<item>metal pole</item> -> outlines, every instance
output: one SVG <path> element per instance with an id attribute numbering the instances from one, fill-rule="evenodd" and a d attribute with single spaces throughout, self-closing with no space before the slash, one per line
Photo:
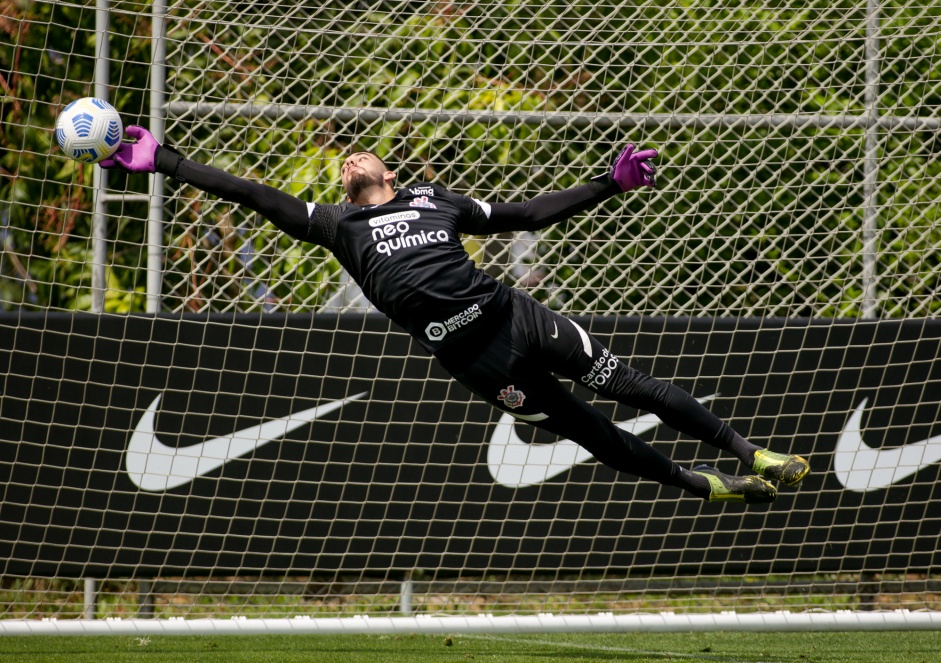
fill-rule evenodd
<path id="1" fill-rule="evenodd" d="M 146 311 L 150 313 L 159 313 L 161 304 L 163 265 L 163 233 L 164 175 L 155 172 L 150 178 L 150 194 L 147 229 L 147 266 Z M 150 131 L 159 143 L 164 143 L 165 125 L 164 107 L 165 91 L 166 57 L 165 25 L 167 8 L 165 0 L 154 0 L 152 14 L 152 53 L 150 95 Z"/>
<path id="2" fill-rule="evenodd" d="M 400 590 L 400 599 L 399 612 L 403 615 L 411 615 L 413 611 L 412 601 L 413 597 L 412 571 L 407 571 L 401 583 Z"/>
<path id="3" fill-rule="evenodd" d="M 97 594 L 96 579 L 92 578 L 84 578 L 84 602 L 83 619 L 95 619 L 97 611 Z"/>
<path id="4" fill-rule="evenodd" d="M 879 42 L 880 16 L 879 0 L 867 0 L 865 102 L 869 120 L 865 134 L 864 178 L 864 193 L 862 233 L 862 288 L 863 292 L 862 317 L 866 319 L 875 319 L 878 313 L 878 280 L 877 276 L 879 204 L 878 195 L 880 131 L 878 121 L 878 104 L 880 80 L 880 46 Z"/>
<path id="5" fill-rule="evenodd" d="M 139 581 L 139 597 L 138 618 L 145 619 L 149 619 L 154 617 L 155 608 L 153 592 L 153 582 L 148 579 L 143 579 Z"/>
<path id="6" fill-rule="evenodd" d="M 911 131 L 936 131 L 941 129 L 941 118 L 889 115 L 872 117 L 867 113 L 820 114 L 780 113 L 754 114 L 709 113 L 687 114 L 680 113 L 656 114 L 565 112 L 523 113 L 516 111 L 469 110 L 465 111 L 432 111 L 420 109 L 350 108 L 274 103 L 178 102 L 167 103 L 166 112 L 171 117 L 193 120 L 203 118 L 263 118 L 274 121 L 333 120 L 344 122 L 359 120 L 370 123 L 380 121 L 392 122 L 403 121 L 414 123 L 422 122 L 516 126 L 520 125 L 603 129 L 618 127 L 626 129 L 638 127 L 673 129 L 708 128 L 792 129 L 813 128 L 850 130 L 867 128 L 874 123 L 881 128 Z"/>
<path id="7" fill-rule="evenodd" d="M 107 225 L 106 214 L 107 210 L 106 191 L 108 183 L 107 171 L 96 166 L 93 170 L 93 185 L 92 250 L 92 299 L 91 308 L 93 312 L 100 313 L 104 311 L 106 283 L 107 242 Z M 95 96 L 107 101 L 109 97 L 109 0 L 96 0 L 96 62 L 94 92 Z"/>

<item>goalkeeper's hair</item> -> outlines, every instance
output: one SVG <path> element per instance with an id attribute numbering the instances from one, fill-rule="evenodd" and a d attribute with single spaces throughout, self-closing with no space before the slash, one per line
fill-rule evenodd
<path id="1" fill-rule="evenodd" d="M 396 172 L 386 161 L 376 153 L 370 150 L 369 153 L 376 157 L 387 171 Z"/>
<path id="2" fill-rule="evenodd" d="M 344 159 L 354 154 L 365 153 L 374 156 L 382 165 L 386 170 L 394 172 L 396 171 L 389 166 L 388 162 L 384 159 L 374 150 L 366 148 L 353 148 L 348 151 L 347 155 Z"/>

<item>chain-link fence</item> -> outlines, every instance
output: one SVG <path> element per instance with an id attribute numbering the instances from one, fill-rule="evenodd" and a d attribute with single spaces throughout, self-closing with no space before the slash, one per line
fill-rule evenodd
<path id="1" fill-rule="evenodd" d="M 99 2 L 6 4 L 0 10 L 3 137 L 0 226 L 4 237 L 0 302 L 7 307 L 143 311 L 148 290 L 151 310 L 315 310 L 365 305 L 330 256 L 314 247 L 295 244 L 243 210 L 160 180 L 157 193 L 172 195 L 162 210 L 145 178 L 113 172 L 101 183 L 98 169 L 60 161 L 48 133 L 59 109 L 76 97 L 101 92 L 118 105 L 127 123 L 146 124 L 194 158 L 288 190 L 309 201 L 340 201 L 338 162 L 351 148 L 375 149 L 396 166 L 401 184 L 429 179 L 480 198 L 515 201 L 582 182 L 605 169 L 625 142 L 659 148 L 659 190 L 623 198 L 539 234 L 468 239 L 468 251 L 493 274 L 569 312 L 652 315 L 933 317 L 938 309 L 938 140 L 941 79 L 937 6 L 920 2 L 703 3 L 335 2 L 296 5 L 207 2 Z"/>
<path id="2" fill-rule="evenodd" d="M 339 201 L 338 160 L 356 146 L 375 149 L 397 166 L 400 183 L 429 179 L 484 199 L 517 200 L 582 182 L 605 169 L 622 145 L 631 142 L 659 148 L 659 190 L 607 204 L 583 218 L 534 235 L 469 240 L 471 251 L 487 269 L 571 312 L 644 315 L 823 316 L 925 316 L 937 310 L 938 78 L 936 10 L 918 3 L 801 3 L 800 7 L 709 3 L 703 6 L 601 3 L 326 3 L 314 8 L 198 2 L 173 4 L 167 18 L 169 136 L 191 157 L 291 190 L 308 200 Z M 233 207 L 183 189 L 173 199 L 164 296 L 170 309 L 224 310 L 249 306 L 317 308 L 331 302 L 345 282 L 336 262 L 267 231 Z"/>

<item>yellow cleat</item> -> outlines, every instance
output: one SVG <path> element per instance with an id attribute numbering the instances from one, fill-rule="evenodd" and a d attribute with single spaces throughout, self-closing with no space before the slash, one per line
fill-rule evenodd
<path id="1" fill-rule="evenodd" d="M 806 477 L 810 470 L 809 462 L 800 456 L 776 453 L 763 449 L 755 452 L 755 459 L 752 468 L 756 473 L 767 479 L 772 479 L 780 482 L 787 486 L 796 486 Z"/>
<path id="2" fill-rule="evenodd" d="M 707 501 L 714 502 L 767 503 L 773 501 L 777 496 L 777 489 L 769 482 L 758 476 L 749 476 L 743 477 L 727 475 L 714 468 L 704 465 L 695 467 L 692 471 L 704 477 L 709 481 L 711 490 Z"/>

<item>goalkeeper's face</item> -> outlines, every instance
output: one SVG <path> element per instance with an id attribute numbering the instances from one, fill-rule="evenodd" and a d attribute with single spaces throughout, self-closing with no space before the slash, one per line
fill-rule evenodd
<path id="1" fill-rule="evenodd" d="M 373 202 L 376 195 L 391 198 L 394 193 L 392 185 L 396 176 L 378 156 L 370 152 L 358 152 L 347 157 L 341 168 L 341 180 L 349 201 L 355 204 L 364 204 Z"/>

